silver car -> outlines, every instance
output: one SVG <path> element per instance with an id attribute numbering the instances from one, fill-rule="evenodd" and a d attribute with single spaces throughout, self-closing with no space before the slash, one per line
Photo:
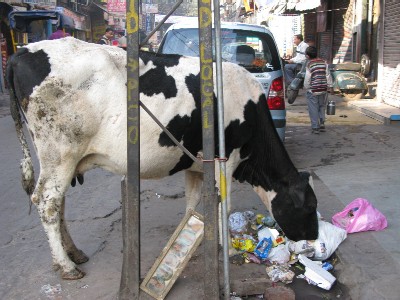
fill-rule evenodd
<path id="1" fill-rule="evenodd" d="M 240 23 L 221 22 L 221 31 L 222 59 L 236 63 L 244 67 L 254 75 L 262 85 L 268 98 L 268 106 L 270 110 L 275 127 L 282 141 L 285 139 L 286 117 L 286 113 L 284 97 L 284 92 L 283 69 L 277 47 L 273 35 L 266 27 L 256 25 Z M 183 22 L 173 24 L 166 32 L 160 45 L 158 52 L 168 54 L 178 54 L 188 56 L 199 56 L 199 36 L 198 25 L 197 20 L 193 22 Z"/>

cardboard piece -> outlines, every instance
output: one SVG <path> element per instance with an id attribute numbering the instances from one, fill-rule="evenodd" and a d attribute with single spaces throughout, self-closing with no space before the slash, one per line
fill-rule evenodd
<path id="1" fill-rule="evenodd" d="M 304 275 L 305 276 L 311 280 L 316 283 L 317 286 L 323 289 L 328 290 L 331 288 L 336 279 L 332 274 L 325 270 L 319 265 L 302 254 L 299 254 L 299 260 L 306 268 Z"/>
<path id="2" fill-rule="evenodd" d="M 181 222 L 158 258 L 147 274 L 140 286 L 141 289 L 154 298 L 160 300 L 164 299 L 183 270 L 191 257 L 203 239 L 204 231 L 203 216 L 192 210 L 190 210 Z"/>

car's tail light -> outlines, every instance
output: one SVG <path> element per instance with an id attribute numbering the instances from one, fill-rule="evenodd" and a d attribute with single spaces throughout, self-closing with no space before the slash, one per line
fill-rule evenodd
<path id="1" fill-rule="evenodd" d="M 269 95 L 267 101 L 268 106 L 270 110 L 281 110 L 285 109 L 284 92 L 284 90 L 283 77 L 279 77 L 272 81 L 271 87 L 270 88 Z"/>

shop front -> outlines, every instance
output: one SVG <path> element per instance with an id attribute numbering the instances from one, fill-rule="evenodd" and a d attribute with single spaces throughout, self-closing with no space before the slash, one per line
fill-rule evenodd
<path id="1" fill-rule="evenodd" d="M 400 38 L 399 31 L 400 3 L 399 1 L 388 0 L 384 1 L 383 10 L 381 14 L 381 25 L 379 51 L 378 88 L 377 96 L 379 100 L 395 107 L 400 107 Z"/>
<path id="2" fill-rule="evenodd" d="M 88 41 L 90 38 L 91 26 L 90 17 L 87 15 L 82 14 L 68 9 L 63 7 L 56 7 L 56 11 L 57 11 L 64 16 L 68 18 L 73 21 L 73 26 L 71 29 L 71 35 L 78 39 L 85 41 Z"/>

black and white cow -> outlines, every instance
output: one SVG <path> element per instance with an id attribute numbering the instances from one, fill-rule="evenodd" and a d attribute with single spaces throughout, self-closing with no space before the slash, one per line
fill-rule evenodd
<path id="1" fill-rule="evenodd" d="M 21 163 L 24 188 L 36 206 L 49 241 L 54 265 L 61 268 L 63 279 L 78 279 L 85 275 L 75 265 L 88 261 L 87 256 L 75 246 L 68 232 L 64 219 L 64 197 L 71 181 L 93 168 L 100 167 L 118 174 L 125 174 L 127 169 L 126 68 L 126 52 L 116 47 L 92 44 L 72 38 L 34 43 L 18 50 L 8 63 L 7 76 L 10 88 L 12 114 L 23 150 L 24 158 Z M 258 81 L 242 67 L 229 63 L 223 63 L 224 97 L 226 101 L 224 116 L 225 120 L 228 190 L 230 186 L 232 176 L 242 182 L 246 181 L 251 184 L 287 236 L 293 240 L 312 240 L 318 237 L 317 206 L 316 197 L 308 182 L 309 175 L 299 173 L 291 161 L 274 127 L 263 90 Z M 200 99 L 199 60 L 195 58 L 140 52 L 140 99 L 189 151 L 195 155 L 202 151 L 202 137 Z M 202 174 L 197 165 L 175 145 L 152 119 L 143 111 L 141 115 L 140 126 L 141 178 L 148 179 L 164 177 L 185 169 L 187 208 L 195 208 L 199 201 L 202 182 Z M 40 165 L 40 175 L 35 185 L 31 156 L 22 129 L 20 111 L 24 115 L 35 146 Z"/>

